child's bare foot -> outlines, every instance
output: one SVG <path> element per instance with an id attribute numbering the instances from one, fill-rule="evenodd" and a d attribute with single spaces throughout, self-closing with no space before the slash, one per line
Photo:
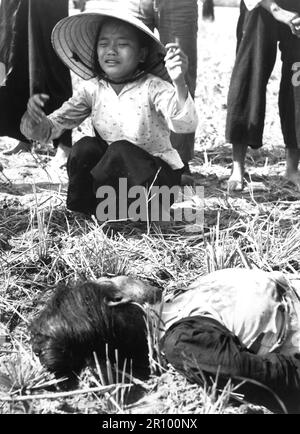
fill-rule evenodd
<path id="1" fill-rule="evenodd" d="M 71 148 L 67 147 L 63 145 L 59 144 L 57 148 L 56 154 L 54 158 L 52 160 L 50 164 L 51 168 L 55 169 L 60 169 L 66 166 L 67 162 L 70 152 Z"/>
<path id="2" fill-rule="evenodd" d="M 286 172 L 285 177 L 286 179 L 295 185 L 298 191 L 300 191 L 300 172 L 298 171 L 294 171 L 296 172 Z"/>
<path id="3" fill-rule="evenodd" d="M 10 150 L 3 152 L 4 155 L 8 155 L 8 156 L 20 153 L 21 152 L 30 152 L 32 148 L 32 144 L 28 142 L 25 142 L 19 141 L 17 145 L 15 147 Z"/>

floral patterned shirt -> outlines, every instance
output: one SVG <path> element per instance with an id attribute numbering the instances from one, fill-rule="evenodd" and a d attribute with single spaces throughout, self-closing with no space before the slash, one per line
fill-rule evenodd
<path id="1" fill-rule="evenodd" d="M 165 161 L 174 169 L 179 169 L 183 167 L 182 161 L 177 151 L 172 147 L 170 139 L 170 130 L 179 133 L 190 133 L 195 131 L 198 120 L 194 102 L 190 94 L 188 94 L 184 107 L 178 111 L 175 88 L 169 83 L 151 74 L 125 85 L 118 95 L 106 80 L 94 79 L 84 82 L 75 94 L 58 109 L 48 116 L 48 125 L 41 128 L 31 125 L 29 120 L 24 115 L 21 125 L 22 132 L 28 138 L 45 142 L 58 137 L 66 130 L 75 128 L 89 116 L 91 116 L 92 125 L 99 134 L 109 145 L 113 142 L 119 140 L 126 140 L 140 147 L 154 156 L 159 157 Z"/>

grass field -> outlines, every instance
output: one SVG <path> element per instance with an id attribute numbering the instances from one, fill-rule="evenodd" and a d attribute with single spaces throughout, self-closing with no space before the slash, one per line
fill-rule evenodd
<path id="1" fill-rule="evenodd" d="M 283 180 L 284 166 L 284 152 L 277 110 L 277 101 L 280 64 L 276 65 L 268 90 L 268 103 L 265 134 L 265 145 L 261 150 L 249 152 L 247 162 L 250 180 L 243 192 L 228 196 L 224 182 L 230 173 L 231 149 L 224 141 L 226 99 L 235 50 L 235 30 L 238 8 L 216 8 L 216 21 L 212 23 L 199 21 L 199 69 L 196 102 L 201 117 L 196 137 L 196 149 L 192 170 L 197 184 L 204 186 L 204 226 L 202 231 L 190 232 L 187 225 L 170 224 L 161 228 L 127 222 L 100 225 L 96 220 L 85 220 L 68 212 L 65 207 L 67 181 L 65 172 L 54 173 L 46 167 L 54 153 L 43 147 L 36 153 L 11 156 L 0 155 L 4 170 L 0 176 L 0 413 L 168 413 L 230 413 L 269 412 L 261 407 L 245 405 L 233 405 L 228 399 L 235 394 L 229 385 L 219 397 L 213 383 L 205 388 L 189 384 L 169 366 L 164 366 L 162 376 L 155 375 L 137 388 L 141 399 L 128 405 L 122 393 L 114 383 L 108 391 L 101 382 L 101 373 L 87 369 L 81 374 L 79 388 L 66 394 L 55 388 L 55 380 L 43 369 L 31 350 L 28 329 L 29 322 L 42 308 L 58 282 L 81 278 L 94 278 L 125 273 L 150 279 L 163 287 L 167 298 L 173 298 L 175 289 L 187 287 L 197 276 L 219 268 L 248 266 L 297 274 L 300 258 L 300 239 L 299 222 L 300 194 Z M 7 138 L 0 138 L 0 151 L 10 148 L 13 141 Z M 86 131 L 87 125 L 73 133 L 75 138 Z"/>

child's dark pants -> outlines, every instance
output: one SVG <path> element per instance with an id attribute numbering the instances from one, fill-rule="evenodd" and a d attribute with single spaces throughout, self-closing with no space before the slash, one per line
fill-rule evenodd
<path id="1" fill-rule="evenodd" d="M 67 208 L 73 211 L 77 211 L 89 214 L 94 214 L 98 202 L 96 198 L 97 189 L 102 186 L 111 186 L 118 192 L 119 178 L 126 178 L 128 188 L 139 185 L 147 187 L 152 184 L 159 186 L 166 186 L 171 187 L 175 185 L 180 185 L 181 174 L 182 170 L 174 170 L 165 162 L 161 159 L 153 156 L 139 147 L 125 140 L 117 141 L 108 146 L 106 142 L 98 137 L 84 137 L 77 142 L 73 147 L 67 163 L 67 170 L 69 178 L 69 185 L 67 199 Z"/>

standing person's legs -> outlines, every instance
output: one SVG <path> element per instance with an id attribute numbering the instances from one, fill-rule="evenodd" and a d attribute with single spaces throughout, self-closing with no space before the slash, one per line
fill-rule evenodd
<path id="1" fill-rule="evenodd" d="M 280 25 L 280 47 L 282 55 L 282 72 L 279 96 L 279 109 L 282 131 L 286 148 L 286 171 L 285 176 L 290 181 L 300 190 L 300 174 L 298 167 L 300 156 L 300 86 L 295 83 L 292 78 L 294 72 L 293 65 L 300 62 L 300 39 L 293 35 L 287 26 Z"/>
<path id="2" fill-rule="evenodd" d="M 277 23 L 267 11 L 260 7 L 250 12 L 246 8 L 242 1 L 237 30 L 237 50 L 235 64 L 232 72 L 228 95 L 226 127 L 226 141 L 232 144 L 233 168 L 228 183 L 228 190 L 241 190 L 243 187 L 244 165 L 247 147 L 258 148 L 262 146 L 266 100 L 266 87 L 276 59 L 278 32 Z"/>
<path id="3" fill-rule="evenodd" d="M 57 108 L 72 95 L 72 88 L 70 71 L 60 60 L 55 53 L 51 43 L 51 32 L 57 22 L 68 15 L 68 0 L 30 0 L 21 0 L 20 5 L 15 14 L 13 28 L 13 42 L 11 50 L 11 64 L 12 70 L 7 79 L 6 86 L 0 89 L 0 104 L 4 106 L 5 120 L 2 126 L 2 116 L 0 116 L 0 134 L 10 136 L 20 140 L 19 144 L 13 149 L 5 153 L 8 155 L 22 151 L 31 151 L 32 144 L 21 134 L 19 127 L 21 118 L 26 109 L 27 102 L 30 95 L 30 87 L 33 92 L 43 92 L 50 95 L 50 99 L 45 109 L 46 113 L 50 113 Z M 71 145 L 71 131 L 67 131 L 58 139 L 54 142 L 54 146 L 59 148 L 58 155 L 65 164 Z M 31 34 L 30 44 L 27 43 Z"/>
<path id="4" fill-rule="evenodd" d="M 30 150 L 30 145 L 27 140 L 22 134 L 19 127 L 21 118 L 25 110 L 29 95 L 28 49 L 27 45 L 28 41 L 28 0 L 24 0 L 12 2 L 6 0 L 1 3 L 1 55 L 6 65 L 6 69 L 10 71 L 6 79 L 5 86 L 0 87 L 0 136 L 9 136 L 15 139 L 28 143 L 25 150 Z"/>
<path id="5" fill-rule="evenodd" d="M 129 11 L 136 17 L 142 21 L 153 31 L 155 26 L 154 19 L 154 11 L 153 6 L 154 0 L 125 0 Z M 122 4 L 123 5 L 125 4 L 124 0 L 119 0 Z"/>
<path id="6" fill-rule="evenodd" d="M 197 77 L 197 43 L 198 21 L 198 6 L 196 0 L 170 0 L 158 2 L 158 6 L 161 3 L 157 25 L 161 41 L 165 45 L 166 43 L 173 42 L 177 38 L 182 49 L 188 57 L 189 63 L 186 79 L 191 95 L 194 97 Z M 193 158 L 194 152 L 194 143 L 195 133 L 185 134 L 179 134 L 171 133 L 171 141 L 173 146 L 179 153 L 188 171 L 188 162 Z"/>
<path id="7" fill-rule="evenodd" d="M 6 24 L 3 28 L 3 23 L 1 23 L 2 37 L 6 56 L 7 70 L 11 70 L 6 82 L 5 86 L 0 88 L 0 103 L 3 107 L 0 111 L 0 135 L 6 135 L 19 140 L 18 144 L 8 151 L 4 152 L 4 155 L 10 155 L 22 152 L 30 152 L 32 145 L 21 133 L 19 127 L 21 117 L 26 109 L 26 105 L 29 95 L 28 48 L 28 0 L 14 1 L 16 2 L 3 1 L 1 5 L 1 13 L 5 15 Z"/>
<path id="8" fill-rule="evenodd" d="M 162 341 L 162 350 L 165 354 L 167 361 L 192 382 L 202 384 L 204 379 L 208 382 L 211 378 L 218 379 L 218 387 L 224 387 L 230 378 L 234 384 L 239 384 L 246 380 L 245 384 L 238 388 L 237 392 L 245 395 L 245 399 L 256 404 L 264 405 L 277 411 L 282 410 L 274 393 L 282 400 L 288 411 L 292 412 L 300 410 L 300 359 L 299 355 L 291 356 L 284 356 L 273 352 L 266 355 L 258 355 L 251 352 L 244 346 L 234 334 L 214 319 L 198 316 L 183 319 L 172 325 L 167 331 Z"/>
<path id="9" fill-rule="evenodd" d="M 214 21 L 215 17 L 214 12 L 214 0 L 203 0 L 202 13 L 202 17 L 205 21 L 206 20 Z"/>
<path id="10" fill-rule="evenodd" d="M 53 29 L 57 22 L 63 18 L 68 16 L 69 0 L 31 0 L 32 5 L 31 12 L 31 30 L 34 41 L 31 48 L 33 52 L 35 68 L 34 81 L 34 92 L 42 92 L 50 95 L 50 99 L 45 108 L 47 114 L 52 112 L 63 104 L 68 98 L 72 96 L 72 87 L 70 71 L 57 56 L 51 44 L 51 34 Z M 53 141 L 53 145 L 57 149 L 55 159 L 51 162 L 55 166 L 62 166 L 66 163 L 72 144 L 72 133 L 70 130 L 65 132 L 57 139 Z"/>
<path id="11" fill-rule="evenodd" d="M 153 4 L 157 0 L 101 0 L 101 4 L 99 1 L 99 4 L 102 9 L 106 9 L 110 11 L 115 8 L 124 9 L 125 7 L 130 14 L 139 19 L 152 30 L 154 29 L 154 17 Z M 85 11 L 88 12 L 94 10 L 95 6 L 92 1 L 91 5 L 87 1 Z"/>

